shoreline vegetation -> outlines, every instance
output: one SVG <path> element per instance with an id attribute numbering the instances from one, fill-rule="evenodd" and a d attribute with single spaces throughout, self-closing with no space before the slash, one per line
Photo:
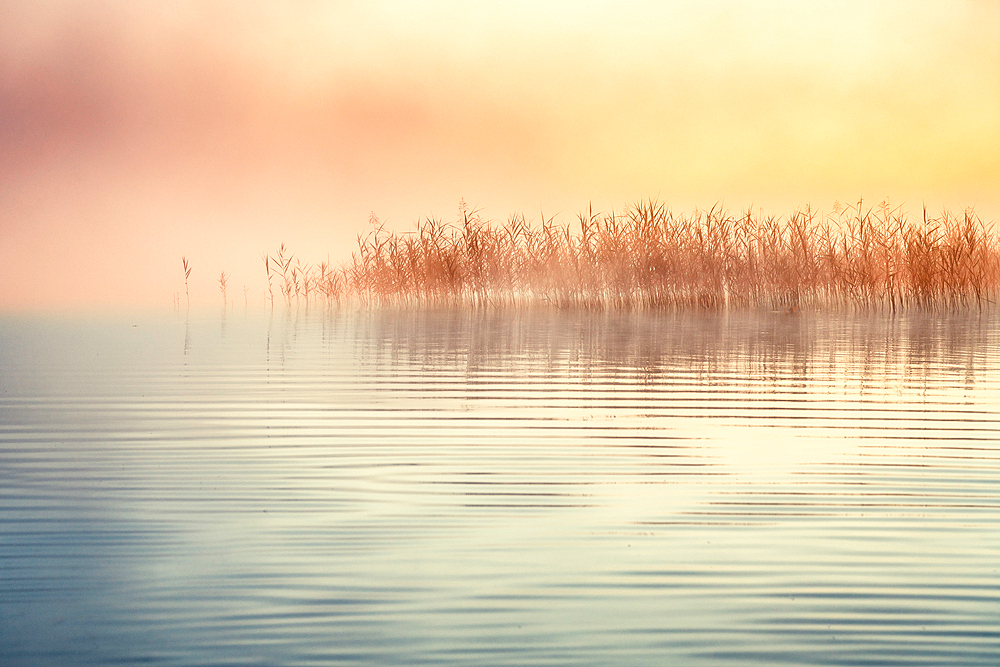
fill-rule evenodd
<path id="1" fill-rule="evenodd" d="M 372 213 L 369 233 L 358 236 L 358 248 L 344 266 L 301 264 L 283 244 L 274 255 L 263 254 L 270 301 L 339 303 L 352 302 L 375 306 L 432 306 L 500 307 L 541 304 L 580 309 L 763 310 L 791 313 L 806 310 L 984 309 L 1000 296 L 1000 242 L 991 223 L 984 223 L 971 208 L 956 216 L 946 211 L 934 218 L 924 211 L 916 220 L 885 202 L 873 207 L 835 205 L 833 213 L 821 217 L 808 207 L 783 217 L 746 212 L 732 215 L 718 207 L 677 216 L 664 204 L 650 199 L 610 213 L 583 212 L 574 223 L 562 224 L 543 218 L 536 226 L 519 213 L 501 224 L 487 219 L 461 202 L 456 223 L 427 218 L 405 233 L 388 231 Z"/>

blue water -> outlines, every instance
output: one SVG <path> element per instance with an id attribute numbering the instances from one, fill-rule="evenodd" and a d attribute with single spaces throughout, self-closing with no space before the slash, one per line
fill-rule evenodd
<path id="1" fill-rule="evenodd" d="M 308 665 L 312 664 L 659 665 L 1000 665 L 1000 328 L 992 314 L 848 315 L 577 313 L 540 309 L 500 312 L 360 310 L 245 312 L 75 318 L 0 317 L 0 664 Z"/>

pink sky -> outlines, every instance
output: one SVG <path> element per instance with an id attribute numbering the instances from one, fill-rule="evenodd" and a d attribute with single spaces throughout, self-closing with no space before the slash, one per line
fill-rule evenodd
<path id="1" fill-rule="evenodd" d="M 460 198 L 498 220 L 518 211 L 570 221 L 591 202 L 601 211 L 654 196 L 681 212 L 722 202 L 730 211 L 752 206 L 781 215 L 805 204 L 828 211 L 835 201 L 889 201 L 917 214 L 925 201 L 933 211 L 973 206 L 989 221 L 1000 217 L 1000 6 L 989 1 L 907 2 L 537 2 L 266 2 L 223 0 L 157 3 L 140 0 L 14 0 L 0 4 L 0 309 L 170 305 L 183 286 L 181 255 L 190 258 L 192 302 L 221 302 L 216 278 L 225 269 L 231 292 L 261 303 L 266 282 L 259 254 L 285 243 L 306 261 L 347 260 L 372 211 L 400 231 L 426 215 L 454 219 Z"/>

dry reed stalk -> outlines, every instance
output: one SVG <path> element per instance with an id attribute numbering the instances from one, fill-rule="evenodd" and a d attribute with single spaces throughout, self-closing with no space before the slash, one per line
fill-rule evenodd
<path id="1" fill-rule="evenodd" d="M 224 271 L 222 271 L 218 280 L 220 286 L 220 290 L 223 296 L 224 300 L 224 307 L 227 307 L 227 283 L 228 277 Z"/>
<path id="2" fill-rule="evenodd" d="M 270 256 L 266 253 L 262 253 L 262 260 L 264 261 L 266 274 L 267 278 L 268 294 L 273 308 L 273 302 L 274 298 L 273 289 L 272 278 L 271 261 Z"/>
<path id="3" fill-rule="evenodd" d="M 188 309 L 190 307 L 189 282 L 189 278 L 191 271 L 188 261 L 185 256 L 182 256 L 182 265 L 184 273 L 185 283 L 185 291 L 187 302 Z"/>

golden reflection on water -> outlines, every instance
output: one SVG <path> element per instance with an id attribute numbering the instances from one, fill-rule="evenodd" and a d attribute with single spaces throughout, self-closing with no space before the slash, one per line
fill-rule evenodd
<path id="1" fill-rule="evenodd" d="M 372 311 L 361 318 L 368 339 L 358 356 L 363 362 L 383 365 L 404 359 L 410 367 L 463 369 L 470 383 L 503 372 L 557 373 L 584 385 L 599 380 L 633 383 L 652 388 L 679 375 L 699 383 L 699 390 L 720 386 L 768 391 L 779 387 L 789 395 L 827 391 L 889 397 L 946 390 L 953 400 L 975 391 L 976 376 L 986 371 L 997 350 L 996 331 L 985 314 L 920 314 L 893 317 L 875 314 L 847 316 L 760 314 L 730 314 L 570 313 L 541 308 L 518 313 L 450 311 Z"/>

